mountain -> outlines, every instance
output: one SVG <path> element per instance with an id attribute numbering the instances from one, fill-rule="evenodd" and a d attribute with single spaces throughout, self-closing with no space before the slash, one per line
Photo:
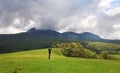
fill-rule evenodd
<path id="1" fill-rule="evenodd" d="M 31 29 L 27 32 L 25 33 L 36 35 L 45 35 L 48 36 L 46 35 L 51 36 L 59 36 L 60 34 L 61 33 L 51 30 L 40 30 L 33 28 Z"/>
<path id="2" fill-rule="evenodd" d="M 63 36 L 70 39 L 77 40 L 83 40 L 94 41 L 101 40 L 103 39 L 98 36 L 94 34 L 89 32 L 85 32 L 80 34 L 72 32 L 66 32 L 62 34 L 64 35 Z"/>
<path id="3" fill-rule="evenodd" d="M 80 33 L 71 32 L 67 32 L 61 33 L 51 30 L 38 30 L 34 28 L 31 29 L 26 33 L 34 35 L 47 36 L 51 37 L 51 36 L 64 39 L 73 40 L 85 40 L 92 41 L 101 40 L 103 39 L 98 36 L 92 33 L 88 32 L 81 33 L 79 34 Z"/>
<path id="4" fill-rule="evenodd" d="M 51 30 L 41 30 L 33 28 L 24 33 L 14 34 L 1 34 L 0 37 L 0 53 L 3 53 L 17 51 L 28 50 L 40 48 L 44 48 L 51 47 L 51 45 L 57 42 L 57 43 L 60 42 L 76 41 L 93 41 L 108 42 L 113 43 L 120 44 L 120 40 L 113 40 L 103 39 L 97 35 L 94 34 L 89 32 L 80 33 L 70 32 L 59 33 L 59 32 Z"/>

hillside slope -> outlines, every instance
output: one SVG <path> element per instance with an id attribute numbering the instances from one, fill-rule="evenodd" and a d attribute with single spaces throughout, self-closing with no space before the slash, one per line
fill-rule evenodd
<path id="1" fill-rule="evenodd" d="M 0 37 L 0 53 L 14 52 L 17 51 L 30 50 L 40 48 L 46 48 L 51 47 L 52 44 L 58 42 L 62 42 L 77 41 L 81 41 L 79 40 L 86 41 L 93 41 L 108 42 L 113 43 L 120 44 L 120 41 L 118 40 L 108 40 L 100 38 L 99 36 L 89 32 L 80 33 L 70 32 L 59 33 L 59 32 L 51 30 L 38 30 L 34 28 L 33 28 L 28 31 L 28 32 L 16 34 L 1 34 Z"/>
<path id="2" fill-rule="evenodd" d="M 52 55 L 50 60 L 47 59 L 47 49 L 43 49 L 45 50 L 38 50 L 28 51 L 12 53 L 4 54 L 0 54 L 0 72 L 3 73 L 120 73 L 120 66 L 119 68 L 120 64 L 120 61 L 108 60 L 96 59 L 98 60 L 94 59 L 87 59 L 77 58 L 65 57 L 61 55 L 58 55 L 54 53 L 54 49 L 52 52 Z"/>

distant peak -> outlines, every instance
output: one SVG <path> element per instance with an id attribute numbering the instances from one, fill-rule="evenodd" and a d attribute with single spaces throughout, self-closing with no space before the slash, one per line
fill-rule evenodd
<path id="1" fill-rule="evenodd" d="M 28 30 L 28 32 L 35 31 L 53 31 L 55 30 L 45 29 L 40 29 L 32 28 Z"/>
<path id="2" fill-rule="evenodd" d="M 99 36 L 95 34 L 90 32 L 84 32 L 80 34 L 85 35 L 90 35 Z"/>
<path id="3" fill-rule="evenodd" d="M 83 34 L 94 34 L 90 32 L 82 32 L 84 33 L 80 33 Z"/>
<path id="4" fill-rule="evenodd" d="M 28 32 L 32 32 L 38 30 L 36 28 L 32 28 L 28 30 Z"/>
<path id="5" fill-rule="evenodd" d="M 37 35 L 35 34 L 48 35 L 59 35 L 60 33 L 56 31 L 52 30 L 47 29 L 49 30 L 45 29 L 41 29 L 32 28 L 26 32 L 32 34 L 33 34 Z"/>

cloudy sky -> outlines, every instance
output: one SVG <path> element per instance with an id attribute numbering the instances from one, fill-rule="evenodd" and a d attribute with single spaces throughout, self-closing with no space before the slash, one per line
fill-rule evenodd
<path id="1" fill-rule="evenodd" d="M 10 34 L 24 32 L 34 27 L 37 29 L 49 29 L 59 31 L 59 32 L 72 31 L 79 33 L 86 32 L 91 32 L 96 34 L 99 35 L 104 38 L 115 39 L 120 39 L 120 0 L 0 0 L 0 34 Z"/>

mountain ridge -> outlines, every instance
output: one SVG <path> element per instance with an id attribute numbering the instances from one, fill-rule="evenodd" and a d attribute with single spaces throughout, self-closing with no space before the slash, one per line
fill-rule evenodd
<path id="1" fill-rule="evenodd" d="M 32 28 L 32 29 L 29 30 L 25 33 L 35 34 L 36 32 L 36 35 L 39 34 L 37 35 L 45 33 L 49 35 L 57 35 L 65 37 L 69 37 L 73 35 L 75 35 L 73 36 L 77 38 L 76 39 L 82 38 L 88 36 L 94 36 L 94 39 L 96 37 L 98 39 L 103 39 L 101 38 L 97 35 L 89 32 L 78 33 L 74 32 L 65 32 L 61 33 L 53 30 L 45 30 Z M 72 37 L 71 38 L 72 40 Z"/>
<path id="2" fill-rule="evenodd" d="M 80 34 L 81 33 L 69 32 L 59 33 L 59 32 L 52 30 L 41 30 L 35 29 L 33 28 L 26 32 L 17 34 L 0 35 L 0 53 L 12 52 L 15 51 L 30 50 L 40 48 L 45 48 L 52 47 L 50 46 L 54 43 L 67 42 L 77 41 L 75 42 L 84 41 L 99 42 L 105 42 L 109 43 L 120 44 L 120 41 L 118 40 L 114 40 L 104 39 L 100 37 L 99 36 L 89 32 L 85 32 Z"/>

